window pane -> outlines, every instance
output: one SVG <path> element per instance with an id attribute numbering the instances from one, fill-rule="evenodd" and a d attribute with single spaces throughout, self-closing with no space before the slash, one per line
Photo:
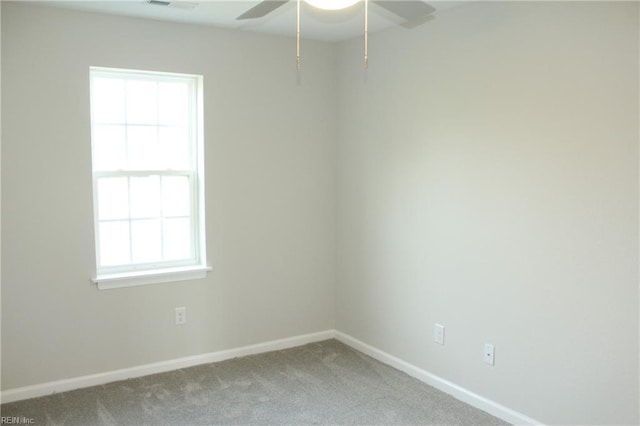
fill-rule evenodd
<path id="1" fill-rule="evenodd" d="M 98 213 L 99 220 L 127 219 L 129 217 L 128 190 L 127 177 L 108 177 L 106 178 L 99 178 L 97 183 L 98 195 Z"/>
<path id="2" fill-rule="evenodd" d="M 100 251 L 100 257 L 99 262 L 101 266 L 111 266 L 124 264 L 128 264 L 130 260 L 129 229 L 128 222 L 124 221 L 110 222 L 100 223 L 99 227 Z"/>
<path id="3" fill-rule="evenodd" d="M 159 162 L 158 143 L 157 139 L 158 135 L 156 126 L 128 126 L 127 131 L 128 157 L 128 168 L 136 170 L 152 170 L 157 168 Z"/>
<path id="4" fill-rule="evenodd" d="M 160 192 L 160 177 L 158 175 L 145 177 L 130 177 L 131 205 L 131 218 L 159 218 L 161 213 Z"/>
<path id="5" fill-rule="evenodd" d="M 125 119 L 125 86 L 123 80 L 107 78 L 94 78 L 92 82 L 92 117 L 95 123 L 124 123 Z"/>
<path id="6" fill-rule="evenodd" d="M 164 240 L 164 256 L 166 260 L 177 260 L 188 259 L 192 257 L 191 250 L 191 227 L 190 220 L 185 218 L 179 218 L 175 219 L 165 219 L 164 222 L 163 236 Z"/>
<path id="7" fill-rule="evenodd" d="M 132 259 L 134 263 L 152 262 L 161 260 L 161 234 L 160 219 L 155 220 L 139 220 L 131 222 Z"/>
<path id="8" fill-rule="evenodd" d="M 191 211 L 190 194 L 190 186 L 189 179 L 185 176 L 165 176 L 162 180 L 162 206 L 163 216 L 189 216 Z"/>
<path id="9" fill-rule="evenodd" d="M 126 164 L 125 128 L 123 126 L 105 125 L 96 125 L 93 130 L 94 168 L 101 171 L 124 169 Z"/>
<path id="10" fill-rule="evenodd" d="M 158 101 L 159 113 L 159 123 L 163 125 L 176 125 L 185 126 L 187 123 L 189 110 L 188 93 L 188 89 L 187 84 L 182 82 L 178 83 L 163 83 L 159 83 L 159 97 Z"/>
<path id="11" fill-rule="evenodd" d="M 186 170 L 190 168 L 190 152 L 188 140 L 189 136 L 188 128 L 180 127 L 161 127 L 159 130 L 159 142 L 162 158 L 162 167 L 166 169 L 181 170 Z"/>
<path id="12" fill-rule="evenodd" d="M 197 76 L 91 67 L 91 110 L 92 152 L 95 195 L 95 214 L 98 275 L 135 272 L 190 265 L 197 259 L 205 260 L 204 246 L 198 243 L 205 229 L 199 229 L 202 222 L 199 206 L 201 193 L 198 189 L 202 163 L 199 159 L 201 142 L 197 138 L 202 132 L 199 109 L 202 77 Z"/>
<path id="13" fill-rule="evenodd" d="M 130 124 L 157 124 L 158 99 L 157 92 L 157 83 L 153 81 L 127 80 L 126 85 L 127 103 L 126 101 L 127 111 L 127 122 Z"/>

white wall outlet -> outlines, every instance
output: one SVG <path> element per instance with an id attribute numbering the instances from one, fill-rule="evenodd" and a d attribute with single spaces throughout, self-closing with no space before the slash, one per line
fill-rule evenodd
<path id="1" fill-rule="evenodd" d="M 435 342 L 441 345 L 444 345 L 444 338 L 445 328 L 443 325 L 439 324 L 434 324 L 433 338 L 434 342 Z"/>
<path id="2" fill-rule="evenodd" d="M 187 321 L 186 312 L 186 307 L 176 307 L 175 310 L 175 325 L 185 325 Z"/>
<path id="3" fill-rule="evenodd" d="M 486 343 L 484 345 L 483 357 L 483 361 L 487 364 L 493 366 L 494 364 L 494 356 L 495 350 L 494 345 Z"/>

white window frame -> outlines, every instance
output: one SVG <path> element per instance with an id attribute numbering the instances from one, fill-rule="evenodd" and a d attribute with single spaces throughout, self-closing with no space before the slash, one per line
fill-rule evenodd
<path id="1" fill-rule="evenodd" d="M 189 120 L 191 168 L 186 170 L 160 169 L 149 170 L 131 169 L 126 170 L 100 171 L 95 169 L 96 157 L 93 134 L 95 125 L 93 113 L 91 117 L 92 137 L 92 161 L 96 274 L 92 280 L 100 290 L 204 278 L 211 268 L 207 266 L 206 251 L 204 180 L 203 96 L 203 77 L 198 75 L 182 74 L 97 67 L 90 67 L 90 80 L 92 87 L 94 78 L 108 78 L 162 81 L 180 81 L 187 82 L 189 86 L 190 111 Z M 151 175 L 164 176 L 188 176 L 190 183 L 191 197 L 190 216 L 192 225 L 191 229 L 192 259 L 172 261 L 174 260 L 145 263 L 131 263 L 113 266 L 101 266 L 100 261 L 100 243 L 98 199 L 98 179 L 106 177 L 134 177 Z M 91 92 L 92 112 L 94 108 L 93 86 Z M 126 126 L 132 123 L 123 122 L 118 124 Z M 131 225 L 132 217 L 127 220 Z"/>

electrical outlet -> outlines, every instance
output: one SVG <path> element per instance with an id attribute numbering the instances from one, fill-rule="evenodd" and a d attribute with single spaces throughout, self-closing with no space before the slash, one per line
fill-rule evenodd
<path id="1" fill-rule="evenodd" d="M 434 342 L 435 342 L 441 345 L 444 345 L 444 336 L 445 328 L 443 325 L 435 323 L 434 326 L 433 336 Z"/>
<path id="2" fill-rule="evenodd" d="M 176 307 L 175 310 L 175 325 L 185 325 L 187 322 L 186 311 L 186 307 Z"/>
<path id="3" fill-rule="evenodd" d="M 484 362 L 489 365 L 493 366 L 494 364 L 494 356 L 495 350 L 494 345 L 487 343 L 484 344 L 483 358 Z"/>

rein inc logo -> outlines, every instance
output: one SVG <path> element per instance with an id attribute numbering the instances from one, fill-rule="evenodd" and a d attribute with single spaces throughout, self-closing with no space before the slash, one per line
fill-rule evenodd
<path id="1" fill-rule="evenodd" d="M 8 426 L 9 424 L 16 425 L 30 425 L 35 424 L 35 420 L 33 418 L 25 417 L 19 417 L 1 416 L 0 419 L 0 424 L 3 425 L 7 424 Z"/>

